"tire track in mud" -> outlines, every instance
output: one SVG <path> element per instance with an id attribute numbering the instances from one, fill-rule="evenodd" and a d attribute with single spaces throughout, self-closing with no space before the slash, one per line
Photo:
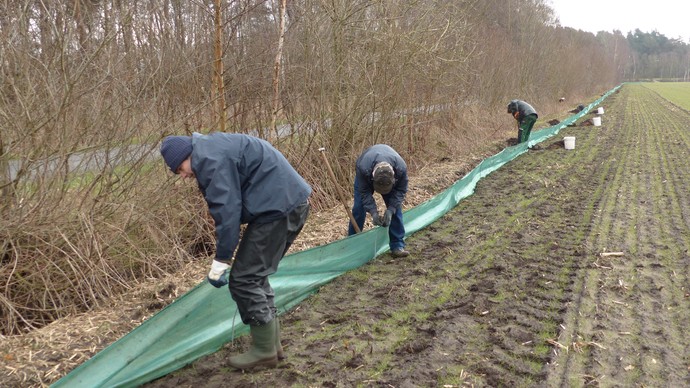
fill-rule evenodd
<path id="1" fill-rule="evenodd" d="M 672 310 L 683 309 L 683 301 L 687 296 L 688 241 L 688 200 L 687 185 L 688 171 L 686 165 L 690 143 L 688 135 L 690 116 L 687 112 L 679 109 L 655 93 L 656 101 L 666 112 L 658 121 L 654 116 L 658 111 L 647 109 L 645 125 L 658 125 L 663 131 L 650 131 L 650 137 L 656 151 L 660 156 L 659 167 L 660 173 L 652 175 L 654 181 L 651 187 L 662 188 L 654 193 L 654 213 L 661 216 L 664 221 L 659 224 L 659 233 L 646 235 L 650 242 L 659 240 L 655 256 L 651 251 L 644 257 L 653 261 L 646 265 L 652 269 L 639 271 L 640 278 L 651 293 L 642 301 L 653 305 L 652 324 L 644 324 L 643 337 L 657 340 L 648 345 L 652 353 L 660 354 L 664 356 L 659 365 L 654 363 L 650 366 L 642 356 L 637 361 L 646 368 L 642 373 L 663 376 L 670 373 L 670 377 L 661 380 L 688 385 L 689 352 L 687 340 L 678 342 L 677 338 L 686 339 L 688 314 L 674 314 Z M 641 379 L 643 385 L 657 384 L 659 381 L 645 377 Z M 685 281 L 679 280 L 676 272 L 684 267 Z M 668 279 L 673 280 L 672 285 L 668 286 Z M 646 316 L 642 315 L 639 320 L 644 321 Z M 677 373 L 684 369 L 686 373 Z M 681 359 L 685 354 L 685 362 Z M 647 99 L 654 99 L 650 95 Z M 681 291 L 686 288 L 685 294 Z"/>
<path id="2" fill-rule="evenodd" d="M 601 186 L 597 196 L 592 198 L 595 204 L 595 216 L 592 221 L 594 225 L 599 225 L 595 232 L 589 232 L 593 236 L 607 235 L 625 229 L 625 225 L 635 225 L 634 215 L 626 211 L 625 203 L 621 202 L 625 188 L 636 187 L 636 185 L 624 182 L 623 171 L 631 170 L 630 161 L 636 158 L 629 155 L 637 148 L 635 139 L 620 138 L 615 134 L 621 130 L 623 120 L 616 120 L 612 113 L 618 110 L 608 107 L 609 114 L 604 118 L 608 125 L 589 136 L 594 140 L 587 149 L 596 154 L 598 162 L 602 165 L 606 165 L 608 169 L 599 171 Z M 601 313 L 598 305 L 591 300 L 591 292 L 609 286 L 595 277 L 586 276 L 591 272 L 595 272 L 608 266 L 599 264 L 600 260 L 595 257 L 599 251 L 613 250 L 604 244 L 597 245 L 587 241 L 588 250 L 592 253 L 586 258 L 587 266 L 582 271 L 575 303 L 566 315 L 563 330 L 559 335 L 559 343 L 567 344 L 566 355 L 571 349 L 579 351 L 590 351 L 599 346 L 602 339 L 593 333 L 606 328 L 588 318 Z M 563 365 L 565 372 L 558 376 L 558 385 L 579 385 L 596 383 L 599 377 L 591 372 L 594 363 L 601 362 L 595 359 L 585 359 L 583 364 L 574 363 L 570 357 L 560 362 L 557 357 L 552 364 L 557 369 Z M 619 209 L 619 217 L 610 217 L 611 209 Z M 618 368 L 619 359 L 605 360 Z M 555 349 L 554 353 L 558 356 L 563 349 Z M 608 103 L 614 103 L 612 98 Z"/>
<path id="3" fill-rule="evenodd" d="M 580 352 L 561 352 L 554 360 L 554 367 L 549 377 L 550 385 L 592 384 L 636 386 L 684 386 L 689 384 L 688 341 L 686 333 L 688 329 L 688 220 L 686 211 L 688 198 L 687 168 L 687 151 L 690 147 L 687 135 L 679 124 L 688 121 L 690 117 L 681 111 L 669 113 L 669 104 L 658 97 L 632 86 L 625 89 L 617 103 L 606 111 L 624 113 L 610 117 L 611 126 L 604 130 L 614 136 L 602 141 L 617 151 L 617 168 L 598 207 L 602 215 L 595 220 L 588 243 L 594 251 L 619 250 L 626 252 L 623 258 L 594 258 L 595 267 L 586 271 L 580 292 L 581 302 L 576 310 L 570 312 L 569 317 L 580 315 L 584 318 L 568 319 L 564 325 L 571 328 L 561 334 L 565 341 L 575 343 L 584 336 L 587 348 Z"/>
<path id="4" fill-rule="evenodd" d="M 614 230 L 620 230 L 625 223 L 630 223 L 632 218 L 628 213 L 616 219 L 609 217 L 605 209 L 611 209 L 619 206 L 621 194 L 618 189 L 616 195 L 606 196 L 607 190 L 616 190 L 611 188 L 625 187 L 622 181 L 622 172 L 628 169 L 629 154 L 635 147 L 630 144 L 625 144 L 621 147 L 613 149 L 610 145 L 622 143 L 615 143 L 616 139 L 610 138 L 620 127 L 615 120 L 611 120 L 612 109 L 609 107 L 606 119 L 614 130 L 599 130 L 593 137 L 596 141 L 592 148 L 596 149 L 598 161 L 609 168 L 599 172 L 601 185 L 597 196 L 591 199 L 595 204 L 595 216 L 592 220 L 593 224 L 600 223 L 601 227 L 599 231 L 594 233 L 607 235 Z M 596 256 L 602 249 L 587 241 L 590 254 L 586 259 L 588 263 L 580 275 L 586 274 L 581 280 L 577 302 L 566 316 L 563 330 L 559 336 L 559 340 L 574 350 L 576 344 L 579 351 L 595 346 L 600 339 L 590 334 L 602 328 L 596 326 L 596 322 L 587 319 L 590 315 L 598 313 L 597 305 L 588 300 L 588 293 L 602 286 L 593 279 L 586 276 L 590 266 L 597 268 L 601 267 L 597 262 Z M 584 368 L 575 368 L 568 362 L 564 362 L 567 372 L 559 380 L 560 385 L 573 385 L 591 384 L 595 382 L 597 377 L 589 371 L 594 360 L 588 360 Z M 556 359 L 551 364 L 558 367 L 560 362 Z M 562 352 L 557 349 L 554 353 L 558 355 Z M 576 317 L 574 321 L 568 318 Z M 617 359 L 610 362 L 617 363 Z"/>

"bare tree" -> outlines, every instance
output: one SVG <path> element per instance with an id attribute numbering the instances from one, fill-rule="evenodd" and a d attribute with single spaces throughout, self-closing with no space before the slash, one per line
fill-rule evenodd
<path id="1" fill-rule="evenodd" d="M 217 109 L 218 125 L 219 131 L 224 132 L 225 130 L 226 116 L 225 93 L 223 71 L 223 61 L 222 38 L 223 33 L 222 22 L 222 0 L 215 0 L 214 15 L 215 13 L 215 40 L 214 51 L 215 55 L 214 64 L 214 82 L 215 86 L 214 90 L 217 90 L 217 97 L 212 98 L 217 100 Z"/>
<path id="2" fill-rule="evenodd" d="M 281 70 L 281 66 L 285 29 L 285 17 L 287 0 L 281 0 L 279 11 L 279 33 L 278 46 L 276 52 L 276 57 L 274 63 L 273 86 L 273 91 L 272 108 L 273 108 L 271 128 L 275 131 L 277 136 L 279 136 L 276 124 L 279 109 L 280 97 L 280 90 L 279 85 Z"/>

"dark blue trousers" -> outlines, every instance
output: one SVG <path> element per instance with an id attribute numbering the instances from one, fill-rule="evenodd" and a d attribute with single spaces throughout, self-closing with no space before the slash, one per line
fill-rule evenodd
<path id="1" fill-rule="evenodd" d="M 244 232 L 235 254 L 235 259 L 230 270 L 229 281 L 230 294 L 237 305 L 239 313 L 243 323 L 258 326 L 271 322 L 275 317 L 274 291 L 269 282 L 268 277 L 277 271 L 279 263 L 304 226 L 310 207 L 309 202 L 304 202 L 283 218 L 269 223 L 249 223 Z"/>

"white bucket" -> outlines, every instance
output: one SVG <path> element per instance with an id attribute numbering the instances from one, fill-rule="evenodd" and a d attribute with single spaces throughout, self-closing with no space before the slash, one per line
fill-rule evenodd
<path id="1" fill-rule="evenodd" d="M 597 110 L 597 114 L 604 114 L 604 109 L 603 107 L 599 107 Z"/>
<path id="2" fill-rule="evenodd" d="M 574 149 L 575 147 L 575 137 L 571 137 L 569 136 L 563 138 L 564 142 L 565 149 L 570 150 Z"/>
<path id="3" fill-rule="evenodd" d="M 602 122 L 601 117 L 593 117 L 592 120 L 594 126 L 601 126 Z"/>

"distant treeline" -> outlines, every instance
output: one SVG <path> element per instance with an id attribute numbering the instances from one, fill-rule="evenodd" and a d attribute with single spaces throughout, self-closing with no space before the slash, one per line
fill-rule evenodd
<path id="1" fill-rule="evenodd" d="M 660 79 L 675 79 L 685 81 L 690 80 L 690 46 L 679 39 L 671 39 L 655 31 L 646 33 L 637 29 L 633 32 L 629 32 L 626 37 L 633 53 L 629 66 L 633 69 L 630 78 L 635 79 L 643 78 Z"/>

